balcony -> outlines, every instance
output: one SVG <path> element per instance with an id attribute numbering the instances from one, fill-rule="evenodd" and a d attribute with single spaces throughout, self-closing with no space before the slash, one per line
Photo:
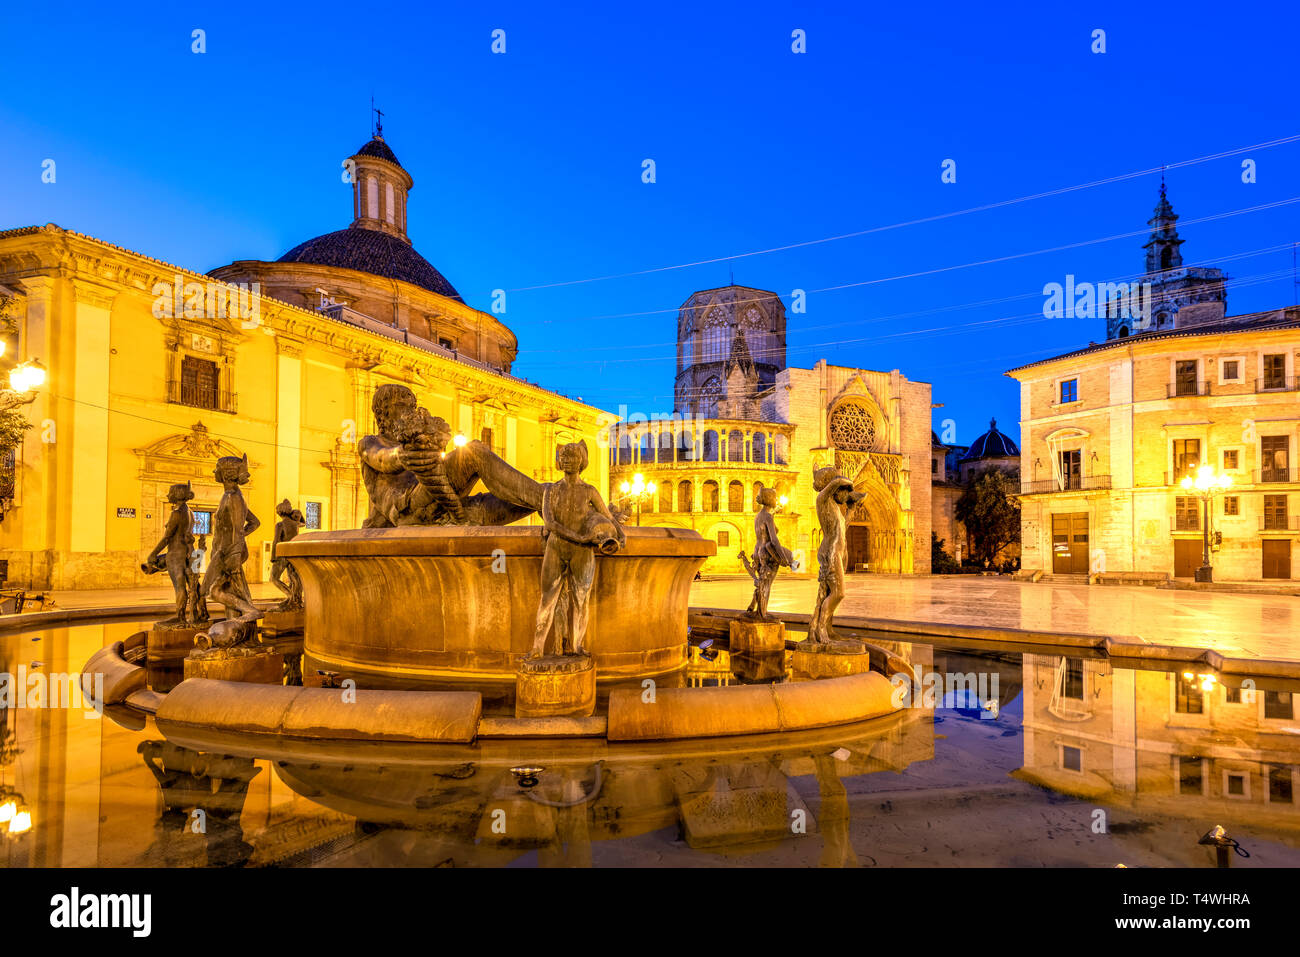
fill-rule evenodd
<path id="1" fill-rule="evenodd" d="M 1287 515 L 1264 515 L 1260 517 L 1260 532 L 1300 532 L 1300 515 Z"/>
<path id="2" fill-rule="evenodd" d="M 1300 470 L 1289 468 L 1273 468 L 1267 469 L 1255 470 L 1254 477 L 1256 484 L 1295 483 L 1300 480 Z"/>
<path id="3" fill-rule="evenodd" d="M 237 393 L 211 388 L 183 384 L 178 378 L 167 382 L 167 402 L 181 405 L 233 414 L 237 412 Z"/>
<path id="4" fill-rule="evenodd" d="M 1167 385 L 1167 398 L 1184 397 L 1207 396 L 1211 395 L 1211 384 L 1209 380 L 1195 382 L 1187 381 L 1177 381 Z"/>
<path id="5" fill-rule="evenodd" d="M 1195 512 L 1182 512 L 1176 513 L 1170 517 L 1171 532 L 1201 532 L 1201 514 L 1199 509 Z"/>
<path id="6" fill-rule="evenodd" d="M 1067 476 L 1062 484 L 1055 479 L 1041 480 L 1022 483 L 1021 494 L 1047 494 L 1065 492 L 1101 490 L 1107 490 L 1111 488 L 1111 475 Z"/>
<path id="7" fill-rule="evenodd" d="M 1255 393 L 1289 392 L 1300 391 L 1300 377 L 1294 376 L 1274 376 L 1253 380 Z"/>

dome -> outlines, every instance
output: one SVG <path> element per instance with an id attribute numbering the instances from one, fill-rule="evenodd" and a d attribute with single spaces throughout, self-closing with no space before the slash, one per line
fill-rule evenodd
<path id="1" fill-rule="evenodd" d="M 377 135 L 359 149 L 354 155 L 378 158 L 392 163 L 397 166 L 401 165 L 394 153 L 381 136 Z"/>
<path id="2" fill-rule="evenodd" d="M 463 303 L 461 296 L 439 271 L 426 260 L 408 243 L 392 235 L 377 230 L 353 226 L 313 238 L 295 247 L 278 259 L 282 263 L 302 263 L 355 270 L 389 279 L 404 281 Z"/>
<path id="3" fill-rule="evenodd" d="M 996 419 L 991 419 L 989 430 L 974 440 L 966 454 L 962 457 L 962 461 L 996 458 L 1018 457 L 1020 453 L 1016 444 L 1008 437 L 996 429 Z"/>

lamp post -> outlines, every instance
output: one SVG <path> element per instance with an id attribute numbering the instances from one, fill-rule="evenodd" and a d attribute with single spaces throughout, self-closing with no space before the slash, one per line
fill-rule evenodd
<path id="1" fill-rule="evenodd" d="M 1210 561 L 1210 548 L 1209 527 L 1211 503 L 1214 495 L 1222 493 L 1232 485 L 1231 477 L 1226 475 L 1216 475 L 1213 465 L 1206 464 L 1199 467 L 1195 476 L 1185 476 L 1180 483 L 1184 490 L 1198 494 L 1203 502 L 1203 565 L 1195 571 L 1195 582 L 1213 582 L 1213 571 Z"/>
<path id="2" fill-rule="evenodd" d="M 9 371 L 9 388 L 0 388 L 0 413 L 13 412 L 15 416 L 20 415 L 15 410 L 24 405 L 30 405 L 37 397 L 36 390 L 46 382 L 46 369 L 38 360 L 32 359 L 18 364 Z M 4 515 L 14 500 L 13 461 L 13 451 L 21 441 L 22 432 L 13 428 L 13 421 L 6 417 L 4 432 L 6 442 L 11 444 L 0 450 L 0 519 Z M 5 354 L 5 342 L 0 338 L 0 357 Z"/>
<path id="3" fill-rule="evenodd" d="M 635 501 L 636 515 L 636 523 L 639 528 L 641 522 L 642 498 L 655 495 L 657 491 L 657 484 L 652 481 L 647 483 L 641 473 L 636 473 L 630 483 L 626 480 L 620 484 L 619 489 L 625 498 L 631 498 Z"/>

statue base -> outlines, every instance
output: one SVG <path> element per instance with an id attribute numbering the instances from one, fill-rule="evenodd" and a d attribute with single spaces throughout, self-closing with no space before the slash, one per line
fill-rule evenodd
<path id="1" fill-rule="evenodd" d="M 523 718 L 570 716 L 585 717 L 594 714 L 596 694 L 596 672 L 593 659 L 588 655 L 547 656 L 521 662 L 516 673 L 515 717 Z"/>
<path id="2" fill-rule="evenodd" d="M 184 679 L 195 678 L 278 685 L 283 683 L 285 659 L 283 655 L 272 650 L 256 646 L 243 646 L 231 648 L 220 648 L 198 653 L 184 660 Z"/>
<path id="3" fill-rule="evenodd" d="M 870 657 L 863 642 L 854 640 L 837 640 L 826 642 L 814 642 L 809 638 L 797 644 L 792 656 L 792 670 L 797 677 L 813 679 L 832 678 L 866 673 L 870 671 Z"/>
<path id="4" fill-rule="evenodd" d="M 785 650 L 785 627 L 783 622 L 740 618 L 729 622 L 729 648 L 732 655 L 757 655 Z"/>
<path id="5" fill-rule="evenodd" d="M 206 631 L 210 623 L 206 622 L 200 624 L 190 625 L 173 625 L 158 623 L 146 634 L 146 660 L 150 663 L 168 661 L 178 663 L 194 650 L 194 640 L 196 635 Z"/>
<path id="6" fill-rule="evenodd" d="M 300 634 L 304 631 L 306 616 L 304 608 L 290 611 L 282 611 L 276 610 L 268 611 L 261 617 L 261 627 L 266 631 L 274 635 Z"/>

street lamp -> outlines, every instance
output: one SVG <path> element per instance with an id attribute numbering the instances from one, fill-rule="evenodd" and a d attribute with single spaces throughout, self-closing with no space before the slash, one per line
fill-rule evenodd
<path id="1" fill-rule="evenodd" d="M 1195 581 L 1208 583 L 1213 581 L 1210 559 L 1210 542 L 1209 533 L 1210 509 L 1213 496 L 1227 490 L 1233 484 L 1229 475 L 1216 475 L 1213 465 L 1206 464 L 1200 466 L 1195 476 L 1185 476 L 1180 483 L 1183 489 L 1189 492 L 1194 492 L 1201 497 L 1203 505 L 1203 565 L 1195 571 Z"/>
<path id="2" fill-rule="evenodd" d="M 636 518 L 637 526 L 640 526 L 642 499 L 646 497 L 651 497 L 656 494 L 658 488 L 656 483 L 652 481 L 647 483 L 641 473 L 636 473 L 630 483 L 626 480 L 620 484 L 619 489 L 625 498 L 629 497 L 634 499 L 636 510 Z"/>

